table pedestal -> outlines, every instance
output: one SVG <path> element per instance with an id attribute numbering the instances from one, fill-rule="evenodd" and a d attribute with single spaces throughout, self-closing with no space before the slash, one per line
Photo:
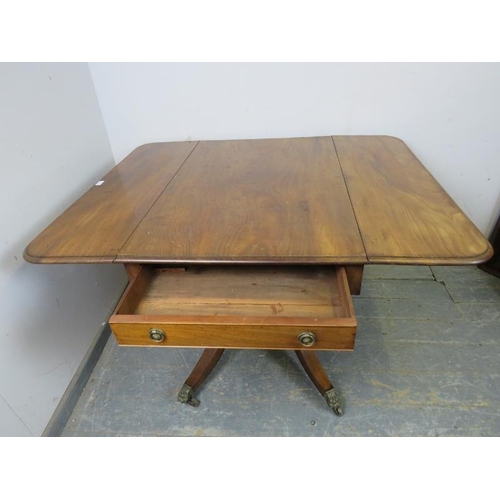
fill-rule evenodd
<path id="1" fill-rule="evenodd" d="M 329 407 L 333 410 L 336 415 L 341 416 L 343 413 L 341 406 L 341 401 L 333 385 L 329 379 L 315 351 L 311 350 L 294 350 L 301 364 L 316 388 L 325 399 Z M 194 397 L 194 393 L 202 384 L 214 368 L 222 355 L 225 349 L 204 349 L 200 358 L 178 394 L 178 402 L 185 403 L 197 407 L 201 403 L 198 399 Z"/>

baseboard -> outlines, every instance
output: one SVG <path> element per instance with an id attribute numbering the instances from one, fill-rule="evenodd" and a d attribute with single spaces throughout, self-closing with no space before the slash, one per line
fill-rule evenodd
<path id="1" fill-rule="evenodd" d="M 44 437 L 60 437 L 75 407 L 82 392 L 86 385 L 97 362 L 111 334 L 110 326 L 106 323 L 100 331 L 95 336 L 84 357 L 50 420 L 41 436 Z"/>

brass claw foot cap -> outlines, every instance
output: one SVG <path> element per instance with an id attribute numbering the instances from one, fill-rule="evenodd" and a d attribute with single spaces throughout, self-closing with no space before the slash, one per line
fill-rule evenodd
<path id="1" fill-rule="evenodd" d="M 198 399 L 194 397 L 192 388 L 186 384 L 184 384 L 182 388 L 180 390 L 177 397 L 178 401 L 182 403 L 192 405 L 190 406 L 198 407 L 200 403 Z"/>
<path id="2" fill-rule="evenodd" d="M 341 401 L 334 388 L 333 388 L 326 392 L 324 396 L 328 406 L 331 408 L 336 415 L 341 416 L 343 415 L 343 411 L 341 405 Z"/>

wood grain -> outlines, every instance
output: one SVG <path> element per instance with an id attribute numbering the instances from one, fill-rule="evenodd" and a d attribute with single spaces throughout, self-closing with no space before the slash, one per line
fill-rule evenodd
<path id="1" fill-rule="evenodd" d="M 309 377 L 319 392 L 324 396 L 327 391 L 333 388 L 333 386 L 320 361 L 316 353 L 310 350 L 297 350 L 296 354 L 301 364 Z"/>
<path id="2" fill-rule="evenodd" d="M 196 364 L 192 371 L 186 380 L 185 385 L 189 386 L 194 392 L 200 387 L 217 364 L 225 349 L 205 349 Z"/>
<path id="3" fill-rule="evenodd" d="M 346 317 L 353 317 L 354 313 L 350 306 L 351 302 L 350 297 L 345 295 L 348 285 L 344 279 L 345 273 L 342 269 L 330 266 L 193 266 L 182 272 L 145 265 L 132 280 L 117 308 L 117 314 L 127 314 L 155 316 L 166 315 L 193 316 L 197 315 L 210 316 L 319 317 L 329 318 Z"/>
<path id="4" fill-rule="evenodd" d="M 125 270 L 127 274 L 129 281 L 129 282 L 133 280 L 141 270 L 141 264 L 135 264 L 131 263 L 133 264 L 124 264 Z"/>
<path id="5" fill-rule="evenodd" d="M 116 262 L 244 262 L 267 263 L 278 262 L 295 263 L 365 263 L 366 257 L 331 137 L 201 142 L 119 253 Z"/>
<path id="6" fill-rule="evenodd" d="M 363 276 L 364 266 L 344 266 L 344 270 L 345 269 L 350 292 L 353 295 L 358 295 L 361 293 L 361 289 Z"/>
<path id="7" fill-rule="evenodd" d="M 123 323 L 115 321 L 111 326 L 118 344 L 124 346 L 214 348 L 292 350 L 308 349 L 303 347 L 297 339 L 298 335 L 305 331 L 309 331 L 309 325 L 298 326 L 292 325 L 234 325 L 223 323 L 212 325 L 203 323 L 197 324 L 170 323 L 155 321 L 147 323 Z M 347 320 L 342 323 L 338 320 L 339 324 L 335 326 L 318 326 L 313 329 L 316 339 L 313 350 L 339 350 L 352 351 L 354 347 L 356 328 L 355 324 L 347 324 Z M 148 333 L 151 328 L 160 328 L 166 333 L 166 340 L 161 343 L 154 343 L 148 337 Z"/>
<path id="8" fill-rule="evenodd" d="M 30 243 L 25 252 L 25 260 L 36 263 L 101 263 L 108 262 L 137 263 L 227 263 L 340 264 L 361 266 L 366 263 L 409 264 L 474 264 L 487 261 L 493 253 L 492 247 L 401 140 L 383 136 L 337 136 L 309 138 L 204 142 L 198 143 L 160 143 L 141 146 L 104 177 L 102 186 L 94 186 Z M 352 290 L 357 290 L 353 270 L 348 275 Z"/>
<path id="9" fill-rule="evenodd" d="M 491 245 L 401 140 L 386 136 L 334 136 L 333 138 L 368 258 L 370 263 L 407 264 L 475 264 L 487 260 L 492 254 Z"/>
<path id="10" fill-rule="evenodd" d="M 33 263 L 73 263 L 112 262 L 128 238 L 196 145 L 193 141 L 180 143 L 168 143 L 146 144 L 133 151 L 129 156 L 103 177 L 104 183 L 99 186 L 95 185 L 51 224 L 27 246 L 24 255 L 26 260 Z"/>

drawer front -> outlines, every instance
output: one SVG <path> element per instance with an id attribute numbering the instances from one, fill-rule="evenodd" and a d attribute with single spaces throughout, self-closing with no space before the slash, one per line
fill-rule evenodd
<path id="1" fill-rule="evenodd" d="M 128 322 L 126 323 L 110 323 L 112 329 L 119 345 L 128 346 L 169 347 L 183 347 L 273 349 L 299 350 L 303 349 L 326 350 L 353 350 L 354 346 L 356 327 L 352 325 L 338 326 L 320 326 L 312 328 L 300 326 L 207 324 L 138 323 Z M 307 334 L 302 336 L 302 341 L 298 338 L 303 334 Z"/>

